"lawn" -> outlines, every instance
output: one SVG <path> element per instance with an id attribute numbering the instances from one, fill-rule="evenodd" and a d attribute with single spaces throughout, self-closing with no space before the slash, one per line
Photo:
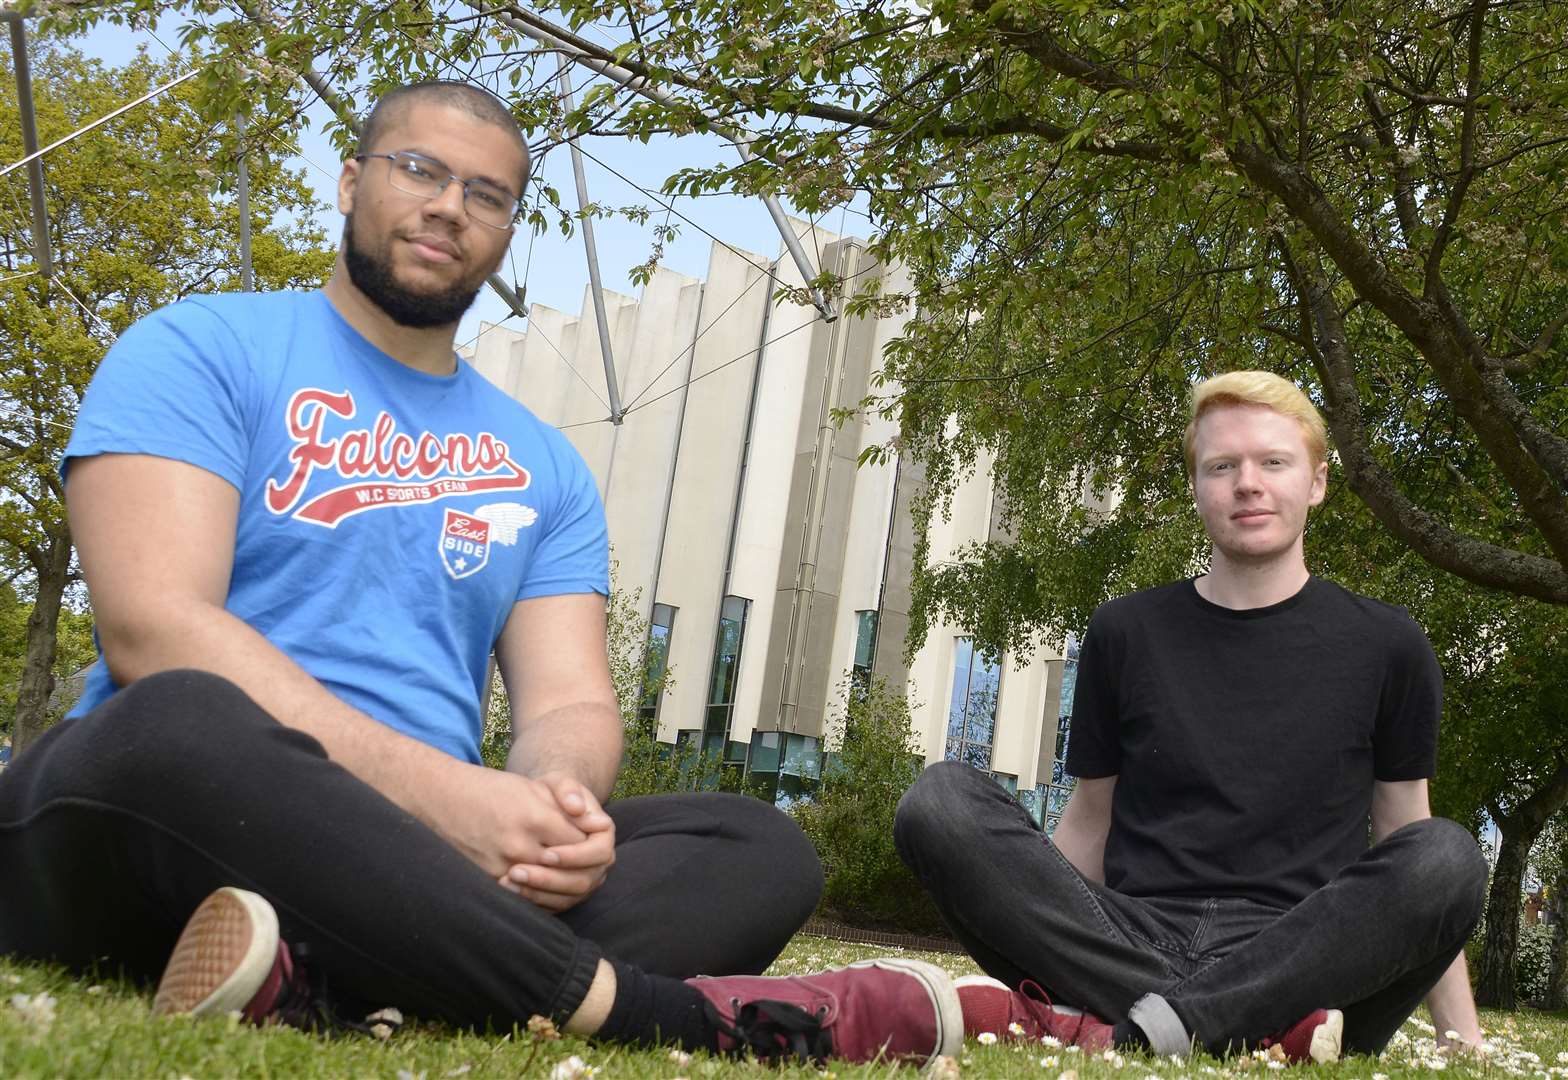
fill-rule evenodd
<path id="1" fill-rule="evenodd" d="M 385 1043 L 359 1037 L 328 1040 L 281 1028 L 255 1029 L 224 1020 L 151 1019 L 146 995 L 116 982 L 87 983 L 55 970 L 0 960 L 0 1077 L 254 1078 L 371 1077 L 386 1080 L 438 1080 L 461 1077 L 660 1078 L 750 1075 L 801 1078 L 824 1075 L 809 1066 L 778 1069 L 721 1059 L 593 1045 L 572 1039 L 537 1040 L 525 1031 L 499 1037 L 458 1034 L 439 1028 L 406 1029 Z M 1413 1017 L 1384 1056 L 1296 1070 L 1296 1076 L 1398 1078 L 1439 1071 L 1458 1077 L 1568 1078 L 1568 1017 L 1527 1012 L 1482 1016 L 1494 1049 L 1487 1059 L 1450 1059 L 1436 1053 L 1430 1025 Z M 1107 1059 L 1043 1045 L 982 1045 L 970 1041 L 961 1059 L 932 1071 L 939 1077 L 1037 1077 L 1052 1080 L 1140 1080 L 1252 1076 L 1258 1080 L 1280 1064 L 1248 1057 L 1223 1061 L 1199 1057 L 1183 1062 L 1137 1055 Z M 800 936 L 775 965 L 773 973 L 799 973 L 884 953 L 886 949 Z M 916 1074 L 887 1065 L 833 1066 L 826 1075 L 844 1078 Z M 975 971 L 962 956 L 918 954 L 960 975 Z"/>

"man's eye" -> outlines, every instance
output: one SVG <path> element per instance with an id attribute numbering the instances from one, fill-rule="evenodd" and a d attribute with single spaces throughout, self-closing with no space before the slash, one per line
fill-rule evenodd
<path id="1" fill-rule="evenodd" d="M 483 208 L 499 210 L 504 209 L 508 200 L 495 191 L 482 188 L 469 187 L 468 196 Z"/>
<path id="2" fill-rule="evenodd" d="M 399 166 L 408 176 L 426 180 L 435 178 L 435 173 L 422 163 L 414 159 L 405 158 L 399 162 Z"/>

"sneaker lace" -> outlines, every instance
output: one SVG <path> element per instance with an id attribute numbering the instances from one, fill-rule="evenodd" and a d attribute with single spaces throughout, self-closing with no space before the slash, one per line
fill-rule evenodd
<path id="1" fill-rule="evenodd" d="M 704 1002 L 706 1017 L 718 1031 L 735 1042 L 737 1049 L 744 1048 L 760 1060 L 783 1059 L 822 1062 L 833 1052 L 831 1034 L 823 1028 L 820 1016 L 798 1006 L 781 1001 L 759 1000 L 741 1004 L 735 999 L 733 1020 L 729 1020 L 710 1002 Z"/>
<path id="2" fill-rule="evenodd" d="M 1061 1040 L 1066 1045 L 1077 1045 L 1083 1027 L 1089 1016 L 1088 1011 L 1076 1010 L 1070 1013 L 1057 1009 L 1051 1001 L 1049 994 L 1034 980 L 1024 980 L 1019 987 L 1018 997 L 1031 1017 L 1041 1030 Z M 1064 1029 L 1071 1023 L 1070 1033 Z"/>
<path id="3" fill-rule="evenodd" d="M 401 1020 L 378 1014 L 374 1024 L 349 1020 L 338 1013 L 328 992 L 326 976 L 313 962 L 312 951 L 308 943 L 300 942 L 289 945 L 294 967 L 281 988 L 279 997 L 273 1008 L 273 1013 L 280 1022 L 288 1026 L 317 1033 L 334 1034 L 353 1032 L 378 1038 L 387 1038 L 371 1029 L 378 1024 L 395 1033 L 401 1026 Z"/>

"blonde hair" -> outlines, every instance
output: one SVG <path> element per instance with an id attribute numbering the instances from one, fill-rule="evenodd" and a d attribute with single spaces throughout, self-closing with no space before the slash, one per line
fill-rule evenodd
<path id="1" fill-rule="evenodd" d="M 1323 418 L 1309 398 L 1294 384 L 1272 373 L 1261 371 L 1233 371 L 1210 378 L 1196 385 L 1192 391 L 1190 420 L 1183 437 L 1183 450 L 1188 477 L 1195 474 L 1194 444 L 1197 425 L 1202 416 L 1211 409 L 1227 406 L 1260 406 L 1296 420 L 1301 427 L 1313 467 L 1325 460 L 1327 448 L 1327 434 Z"/>

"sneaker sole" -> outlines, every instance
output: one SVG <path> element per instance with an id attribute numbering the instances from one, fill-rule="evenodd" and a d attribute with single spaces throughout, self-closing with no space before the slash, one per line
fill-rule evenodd
<path id="1" fill-rule="evenodd" d="M 209 895 L 190 917 L 173 950 L 158 987 L 152 1008 L 155 1015 L 219 1015 L 244 1009 L 264 983 L 277 957 L 279 934 L 276 912 L 265 899 L 254 893 L 226 886 Z"/>
<path id="2" fill-rule="evenodd" d="M 1342 1011 L 1335 1009 L 1326 1010 L 1325 1020 L 1314 1029 L 1309 1049 L 1309 1056 L 1314 1062 L 1322 1064 L 1334 1062 L 1341 1057 L 1344 1019 Z"/>
<path id="3" fill-rule="evenodd" d="M 905 973 L 915 978 L 925 990 L 932 1005 L 936 1021 L 936 1045 L 923 1064 L 929 1065 L 939 1057 L 957 1058 L 962 1054 L 964 1033 L 961 1007 L 954 982 L 947 972 L 933 964 L 923 961 L 898 958 L 881 958 L 874 960 L 856 962 L 846 966 L 850 968 L 880 967 Z"/>

